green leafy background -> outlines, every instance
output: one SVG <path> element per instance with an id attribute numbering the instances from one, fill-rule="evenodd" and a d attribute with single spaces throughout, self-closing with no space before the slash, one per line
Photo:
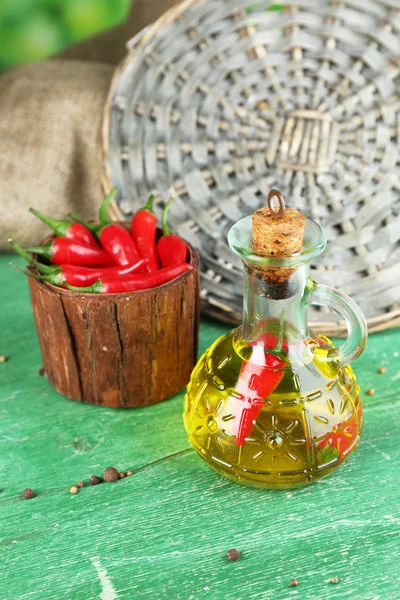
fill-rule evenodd
<path id="1" fill-rule="evenodd" d="M 123 21 L 127 16 L 133 0 L 0 0 L 0 73 L 16 64 L 40 60 L 57 53 L 67 46 L 110 28 Z M 249 3 L 246 10 L 251 13 L 257 5 Z M 281 5 L 270 5 L 269 10 L 281 10 Z"/>
<path id="2" fill-rule="evenodd" d="M 131 0 L 0 0 L 0 72 L 12 66 L 19 63 L 39 60 L 58 52 L 67 46 L 101 31 L 111 28 L 125 19 L 131 6 Z"/>

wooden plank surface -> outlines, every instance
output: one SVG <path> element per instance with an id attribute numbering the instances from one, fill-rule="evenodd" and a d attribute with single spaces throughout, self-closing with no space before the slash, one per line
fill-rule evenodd
<path id="1" fill-rule="evenodd" d="M 183 599 L 242 600 L 330 599 L 395 600 L 400 598 L 399 573 L 400 543 L 400 435 L 400 329 L 373 335 L 355 369 L 364 394 L 365 426 L 359 450 L 337 473 L 305 489 L 277 492 L 245 488 L 222 479 L 197 457 L 189 447 L 181 419 L 183 393 L 161 404 L 140 409 L 121 411 L 74 403 L 58 395 L 38 373 L 41 359 L 29 303 L 27 284 L 22 276 L 8 267 L 9 255 L 0 256 L 0 353 L 10 357 L 0 368 L 0 599 L 22 599 Z M 110 464 L 121 470 L 133 469 L 134 475 L 116 483 L 84 488 L 75 496 L 69 495 L 69 486 L 80 479 L 87 481 L 91 474 L 99 474 Z M 201 350 L 228 328 L 211 322 L 201 323 Z M 242 551 L 242 558 L 233 564 L 224 557 L 228 549 L 234 547 Z M 23 489 L 30 486 L 39 493 L 32 501 L 19 500 Z M 375 388 L 375 396 L 365 396 L 366 389 Z M 388 369 L 385 375 L 376 374 L 381 365 Z M 298 587 L 290 588 L 291 578 L 298 579 Z M 338 576 L 338 585 L 329 581 Z"/>

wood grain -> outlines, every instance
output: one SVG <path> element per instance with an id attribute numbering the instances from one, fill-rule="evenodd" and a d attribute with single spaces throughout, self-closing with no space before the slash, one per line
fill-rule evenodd
<path id="1" fill-rule="evenodd" d="M 400 517 L 399 499 L 400 421 L 400 329 L 374 334 L 355 368 L 364 396 L 365 426 L 358 451 L 337 473 L 311 486 L 294 491 L 270 492 L 241 487 L 226 481 L 212 471 L 189 448 L 181 417 L 183 392 L 169 401 L 130 411 L 119 411 L 70 401 L 59 395 L 37 371 L 41 364 L 40 350 L 34 329 L 26 280 L 8 267 L 9 256 L 0 257 L 0 353 L 10 357 L 0 368 L 0 598 L 6 600 L 81 599 L 122 600 L 141 598 L 152 600 L 294 600 L 398 600 L 399 594 Z M 133 476 L 114 483 L 85 488 L 73 497 L 67 489 L 80 478 L 87 482 L 91 474 L 99 474 L 108 466 L 134 470 Z M 201 326 L 200 352 L 229 328 L 204 320 Z M 242 550 L 241 560 L 229 563 L 224 554 L 232 547 Z M 29 486 L 38 491 L 37 499 L 20 501 L 22 490 Z M 388 368 L 385 376 L 376 373 L 380 365 Z M 300 581 L 297 589 L 289 586 L 292 577 Z M 368 388 L 376 389 L 373 397 L 364 395 Z M 340 578 L 337 586 L 329 583 L 333 576 Z"/>
<path id="2" fill-rule="evenodd" d="M 57 391 L 71 399 L 116 408 L 129 408 L 152 404 L 172 396 L 187 384 L 197 356 L 199 317 L 199 259 L 196 250 L 190 249 L 193 268 L 172 281 L 157 288 L 130 293 L 105 295 L 71 292 L 38 280 L 30 278 L 29 283 L 32 307 L 43 358 L 43 365 L 49 381 Z"/>

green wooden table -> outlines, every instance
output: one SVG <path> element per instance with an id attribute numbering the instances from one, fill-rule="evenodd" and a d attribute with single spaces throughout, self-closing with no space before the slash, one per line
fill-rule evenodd
<path id="1" fill-rule="evenodd" d="M 155 406 L 142 409 L 119 411 L 78 404 L 59 396 L 38 373 L 41 363 L 25 279 L 7 266 L 10 256 L 0 256 L 0 354 L 10 357 L 0 368 L 0 600 L 39 599 L 194 599 L 333 599 L 392 600 L 400 597 L 399 574 L 400 544 L 400 398 L 400 330 L 375 334 L 355 368 L 363 390 L 375 388 L 374 396 L 365 396 L 365 426 L 359 450 L 337 473 L 307 488 L 279 492 L 248 489 L 221 479 L 189 447 L 181 419 L 183 394 Z M 133 469 L 134 475 L 112 484 L 86 487 L 73 496 L 68 488 L 82 478 L 86 483 L 92 474 L 99 474 L 110 464 L 121 470 Z M 201 327 L 201 352 L 227 328 L 206 320 Z M 226 551 L 233 547 L 243 552 L 238 562 L 228 562 Z M 21 500 L 21 491 L 29 486 L 38 492 L 35 500 Z M 387 367 L 386 375 L 376 374 L 379 366 Z M 289 587 L 293 577 L 300 582 L 296 588 Z M 339 577 L 339 584 L 331 584 L 332 577 Z"/>

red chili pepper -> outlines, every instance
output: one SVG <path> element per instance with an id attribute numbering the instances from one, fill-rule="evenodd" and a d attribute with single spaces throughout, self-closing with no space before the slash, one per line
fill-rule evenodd
<path id="1" fill-rule="evenodd" d="M 357 426 L 359 427 L 362 420 L 362 405 L 360 404 L 357 410 L 348 421 L 343 422 L 334 426 L 332 431 L 327 434 L 317 445 L 317 455 L 334 458 L 334 452 L 335 450 L 340 460 L 343 460 L 349 452 L 355 445 L 357 440 Z M 325 450 L 324 454 L 321 455 L 321 450 Z M 331 449 L 330 453 L 326 452 Z"/>
<path id="2" fill-rule="evenodd" d="M 265 354 L 262 346 L 260 346 L 260 352 L 264 356 L 255 358 L 262 364 L 256 364 L 252 361 L 244 362 L 242 366 L 238 382 L 235 388 L 241 399 L 237 398 L 235 405 L 235 416 L 239 422 L 235 441 L 237 445 L 243 446 L 250 434 L 254 424 L 264 406 L 268 406 L 267 401 L 268 397 L 280 383 L 283 377 L 285 362 L 274 355 L 270 354 Z"/>
<path id="3" fill-rule="evenodd" d="M 91 267 L 104 267 L 115 266 L 114 260 L 105 250 L 69 240 L 65 238 L 56 238 L 55 240 L 44 245 L 25 248 L 26 251 L 38 254 L 46 257 L 55 265 L 66 264 Z"/>
<path id="4" fill-rule="evenodd" d="M 124 268 L 117 266 L 102 268 L 91 268 L 73 265 L 62 264 L 58 267 L 54 266 L 48 266 L 35 260 L 17 244 L 11 243 L 13 250 L 23 257 L 43 275 L 42 279 L 58 286 L 62 286 L 66 283 L 73 286 L 87 286 L 94 283 L 103 277 L 108 276 L 122 276 L 136 272 L 146 264 L 146 259 L 141 259 L 134 265 Z"/>
<path id="5" fill-rule="evenodd" d="M 161 269 L 152 273 L 126 275 L 122 277 L 103 277 L 91 286 L 85 287 L 78 287 L 66 285 L 67 288 L 74 291 L 92 293 L 110 294 L 115 293 L 125 293 L 153 288 L 169 282 L 185 272 L 193 268 L 191 264 L 185 264 L 169 268 Z"/>
<path id="6" fill-rule="evenodd" d="M 75 286 L 88 286 L 93 284 L 100 279 L 104 277 L 119 277 L 141 271 L 146 265 L 146 259 L 140 259 L 137 263 L 124 267 L 117 266 L 102 268 L 94 268 L 78 267 L 70 265 L 60 265 L 60 270 L 59 277 L 62 277 L 65 283 Z"/>
<path id="7" fill-rule="evenodd" d="M 98 281 L 98 280 L 111 277 L 115 279 L 122 278 L 132 273 L 136 272 L 145 264 L 145 260 L 142 259 L 135 265 L 123 268 L 118 266 L 103 268 L 96 268 L 92 269 L 85 267 L 81 267 L 70 265 L 61 265 L 51 273 L 47 273 L 36 277 L 60 287 L 75 286 L 83 287 L 92 285 Z M 34 276 L 32 273 L 28 275 Z"/>
<path id="8" fill-rule="evenodd" d="M 186 242 L 180 237 L 169 233 L 167 219 L 168 210 L 173 198 L 171 198 L 166 205 L 164 209 L 162 219 L 163 235 L 159 240 L 157 244 L 157 251 L 162 267 L 169 267 L 185 263 L 187 259 L 188 249 Z"/>
<path id="9" fill-rule="evenodd" d="M 134 214 L 131 221 L 131 234 L 141 257 L 148 259 L 147 270 L 151 272 L 159 269 L 159 265 L 156 250 L 156 239 L 157 219 L 153 211 L 153 206 L 154 196 L 150 195 L 145 206 Z"/>
<path id="10" fill-rule="evenodd" d="M 75 221 L 85 225 L 93 233 L 98 236 L 102 246 L 114 260 L 114 264 L 121 266 L 126 266 L 136 264 L 141 258 L 134 242 L 130 234 L 122 225 L 110 223 L 107 214 L 109 205 L 118 189 L 114 187 L 103 201 L 99 211 L 100 224 L 96 225 L 87 223 L 74 214 L 69 215 Z"/>
<path id="11" fill-rule="evenodd" d="M 76 222 L 71 223 L 69 220 L 57 220 L 47 216 L 35 209 L 31 208 L 29 210 L 39 219 L 51 227 L 58 237 L 64 237 L 71 240 L 93 246 L 97 248 L 98 244 L 94 237 L 87 227 L 80 223 Z"/>
<path id="12" fill-rule="evenodd" d="M 276 333 L 268 332 L 264 331 L 257 337 L 256 341 L 250 343 L 249 346 L 253 347 L 261 343 L 264 348 L 272 350 L 277 349 L 279 345 L 281 350 L 285 351 L 289 350 L 289 345 L 285 336 L 280 342 L 279 337 Z"/>
<path id="13" fill-rule="evenodd" d="M 135 244 L 127 230 L 122 226 L 118 224 L 111 224 L 104 227 L 101 232 L 99 238 L 102 246 L 114 260 L 116 265 L 125 266 L 137 263 L 141 258 Z"/>

